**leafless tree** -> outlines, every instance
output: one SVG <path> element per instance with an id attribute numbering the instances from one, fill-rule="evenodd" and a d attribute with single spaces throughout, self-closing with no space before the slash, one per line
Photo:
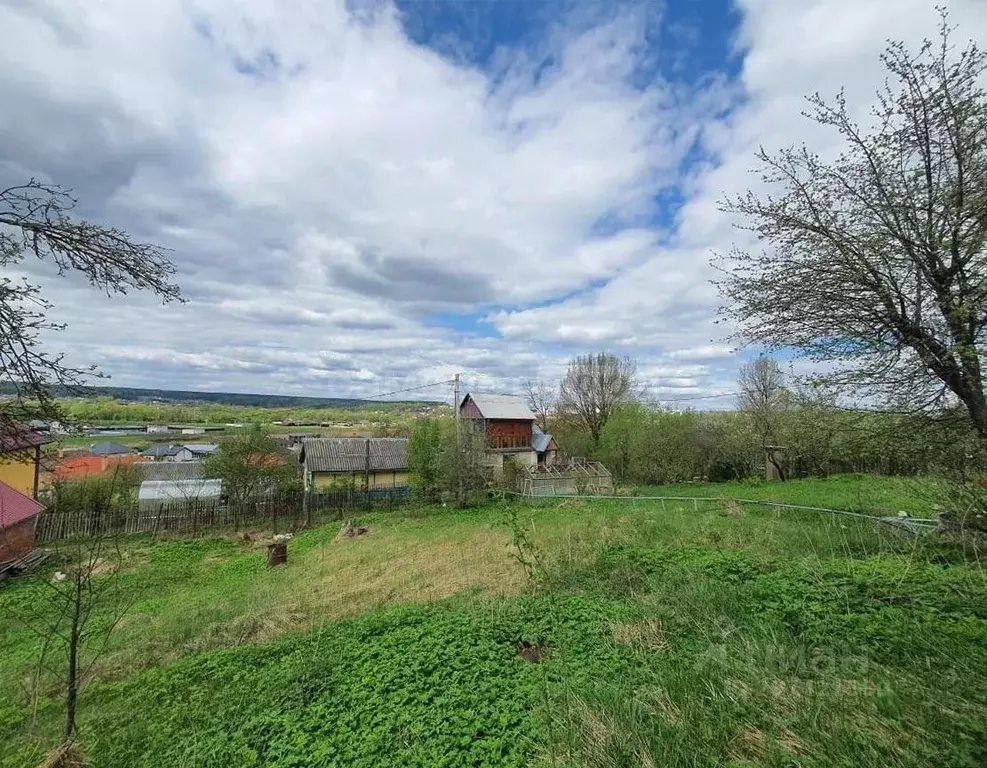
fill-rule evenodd
<path id="1" fill-rule="evenodd" d="M 77 717 L 80 691 L 91 676 L 95 665 L 105 651 L 111 634 L 135 600 L 134 594 L 125 589 L 118 576 L 124 559 L 118 534 L 107 533 L 113 529 L 111 518 L 118 504 L 129 491 L 118 483 L 114 472 L 113 481 L 99 486 L 98 491 L 87 495 L 86 509 L 91 521 L 92 535 L 68 539 L 53 547 L 56 558 L 67 565 L 46 583 L 51 590 L 45 599 L 21 603 L 9 608 L 13 617 L 38 636 L 42 642 L 34 684 L 35 689 L 43 685 L 42 672 L 47 672 L 59 681 L 65 697 L 65 714 L 62 750 L 78 743 Z M 31 696 L 36 699 L 38 694 L 35 690 Z"/>
<path id="2" fill-rule="evenodd" d="M 528 379 L 523 385 L 523 392 L 527 405 L 535 415 L 537 425 L 545 432 L 548 428 L 548 419 L 551 413 L 555 410 L 558 397 L 556 389 L 546 384 Z"/>
<path id="3" fill-rule="evenodd" d="M 633 400 L 637 364 L 629 357 L 619 358 L 611 353 L 600 352 L 575 357 L 570 361 L 567 372 L 560 383 L 559 392 L 559 410 L 583 425 L 589 432 L 594 443 L 598 445 L 603 429 L 616 408 Z"/>
<path id="4" fill-rule="evenodd" d="M 724 310 L 740 327 L 739 337 L 771 350 L 792 349 L 829 370 L 814 379 L 918 409 L 936 408 L 952 400 L 962 403 L 982 441 L 987 442 L 987 409 L 981 369 L 987 321 L 987 100 L 982 85 L 987 58 L 972 41 L 960 52 L 954 48 L 945 11 L 937 40 L 927 40 L 915 54 L 896 41 L 881 55 L 889 80 L 878 94 L 869 128 L 855 122 L 841 92 L 831 104 L 818 95 L 810 97 L 808 118 L 838 133 L 845 149 L 836 160 L 827 160 L 801 146 L 772 155 L 763 149 L 758 153 L 763 180 L 777 190 L 765 196 L 750 192 L 722 204 L 725 211 L 742 214 L 766 248 L 758 254 L 735 250 L 726 260 L 727 275 L 719 286 L 729 305 Z"/>
<path id="5" fill-rule="evenodd" d="M 763 445 L 773 445 L 778 443 L 781 425 L 781 420 L 789 401 L 789 393 L 786 386 L 784 373 L 773 358 L 760 356 L 747 362 L 741 367 L 738 379 L 738 404 L 740 409 L 747 417 Z"/>
<path id="6" fill-rule="evenodd" d="M 5 271 L 17 268 L 29 254 L 54 264 L 60 276 L 73 272 L 82 274 L 93 286 L 108 295 L 122 295 L 133 289 L 150 291 L 166 301 L 181 300 L 179 287 L 169 281 L 176 270 L 160 248 L 153 245 L 135 242 L 124 232 L 68 216 L 76 202 L 69 191 L 33 179 L 25 184 L 0 190 L 0 265 Z M 52 306 L 42 295 L 42 288 L 28 279 L 0 276 L 0 382 L 12 388 L 16 397 L 0 405 L 0 434 L 15 428 L 17 423 L 34 416 L 53 417 L 59 415 L 54 395 L 58 387 L 78 387 L 97 370 L 93 367 L 75 367 L 65 361 L 64 355 L 49 352 L 41 346 L 40 334 L 64 328 L 47 317 Z"/>

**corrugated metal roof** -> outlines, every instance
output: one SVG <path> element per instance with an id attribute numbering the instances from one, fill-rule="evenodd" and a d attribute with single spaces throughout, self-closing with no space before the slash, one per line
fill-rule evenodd
<path id="1" fill-rule="evenodd" d="M 543 432 L 537 425 L 533 425 L 532 430 L 532 449 L 535 451 L 540 453 L 546 451 L 553 438 L 551 434 Z"/>
<path id="2" fill-rule="evenodd" d="M 201 463 L 196 461 L 174 462 L 166 461 L 164 462 L 143 462 L 133 465 L 142 480 L 186 480 L 199 479 L 203 477 L 203 468 Z"/>
<path id="3" fill-rule="evenodd" d="M 21 493 L 7 484 L 0 482 L 0 529 L 7 528 L 35 516 L 43 510 L 44 506 L 35 500 Z"/>
<path id="4" fill-rule="evenodd" d="M 485 394 L 467 394 L 466 397 L 471 399 L 485 419 L 524 420 L 534 420 L 535 416 L 529 408 L 524 398 L 514 396 Z"/>
<path id="5" fill-rule="evenodd" d="M 314 438 L 303 440 L 300 459 L 305 465 L 307 472 L 351 472 L 364 471 L 367 467 L 367 438 Z M 406 452 L 408 440 L 404 438 L 369 438 L 369 471 L 407 470 Z"/>
<path id="6" fill-rule="evenodd" d="M 221 495 L 222 487 L 222 481 L 218 479 L 199 479 L 195 480 L 150 480 L 142 482 L 139 492 L 139 501 L 177 501 L 211 499 L 217 498 Z"/>

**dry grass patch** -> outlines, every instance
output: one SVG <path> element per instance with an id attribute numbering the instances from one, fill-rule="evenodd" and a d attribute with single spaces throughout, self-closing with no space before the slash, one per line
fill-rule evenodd
<path id="1" fill-rule="evenodd" d="M 672 700 L 667 692 L 662 687 L 652 687 L 646 689 L 641 692 L 641 697 L 645 704 L 663 718 L 673 725 L 677 724 L 681 721 L 681 717 L 679 708 Z"/>
<path id="2" fill-rule="evenodd" d="M 766 739 L 762 731 L 751 726 L 745 726 L 738 731 L 730 742 L 727 755 L 734 760 L 749 760 L 758 761 L 764 756 Z"/>
<path id="3" fill-rule="evenodd" d="M 402 537 L 380 528 L 373 536 L 331 542 L 291 561 L 279 590 L 292 611 L 314 619 L 336 618 L 391 604 L 406 602 L 423 602 L 442 599 L 468 588 L 479 588 L 493 595 L 515 594 L 523 588 L 527 578 L 522 568 L 509 556 L 507 535 L 493 531 L 479 532 L 467 537 L 442 539 Z"/>
<path id="4" fill-rule="evenodd" d="M 661 652 L 669 650 L 670 644 L 664 631 L 660 619 L 651 619 L 634 622 L 614 622 L 609 625 L 615 641 L 620 644 L 637 646 L 650 651 Z"/>

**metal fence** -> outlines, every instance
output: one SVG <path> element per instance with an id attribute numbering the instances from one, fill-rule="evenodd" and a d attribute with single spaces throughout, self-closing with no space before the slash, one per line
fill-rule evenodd
<path id="1" fill-rule="evenodd" d="M 361 511 L 389 511 L 405 503 L 411 496 L 407 487 L 366 492 L 346 490 L 306 494 L 302 491 L 273 494 L 254 501 L 233 503 L 210 500 L 174 501 L 153 506 L 134 504 L 109 510 L 75 509 L 60 509 L 54 506 L 42 512 L 37 519 L 35 538 L 40 543 L 76 536 L 173 532 L 196 534 L 217 527 L 265 527 L 280 533 L 297 530 L 319 521 L 343 518 L 346 514 Z"/>

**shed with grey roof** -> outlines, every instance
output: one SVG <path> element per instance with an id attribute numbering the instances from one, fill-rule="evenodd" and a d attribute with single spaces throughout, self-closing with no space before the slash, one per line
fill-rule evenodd
<path id="1" fill-rule="evenodd" d="M 407 438 L 316 438 L 303 440 L 298 459 L 304 468 L 305 487 L 313 489 L 347 487 L 371 490 L 389 488 L 402 488 L 408 486 Z"/>

